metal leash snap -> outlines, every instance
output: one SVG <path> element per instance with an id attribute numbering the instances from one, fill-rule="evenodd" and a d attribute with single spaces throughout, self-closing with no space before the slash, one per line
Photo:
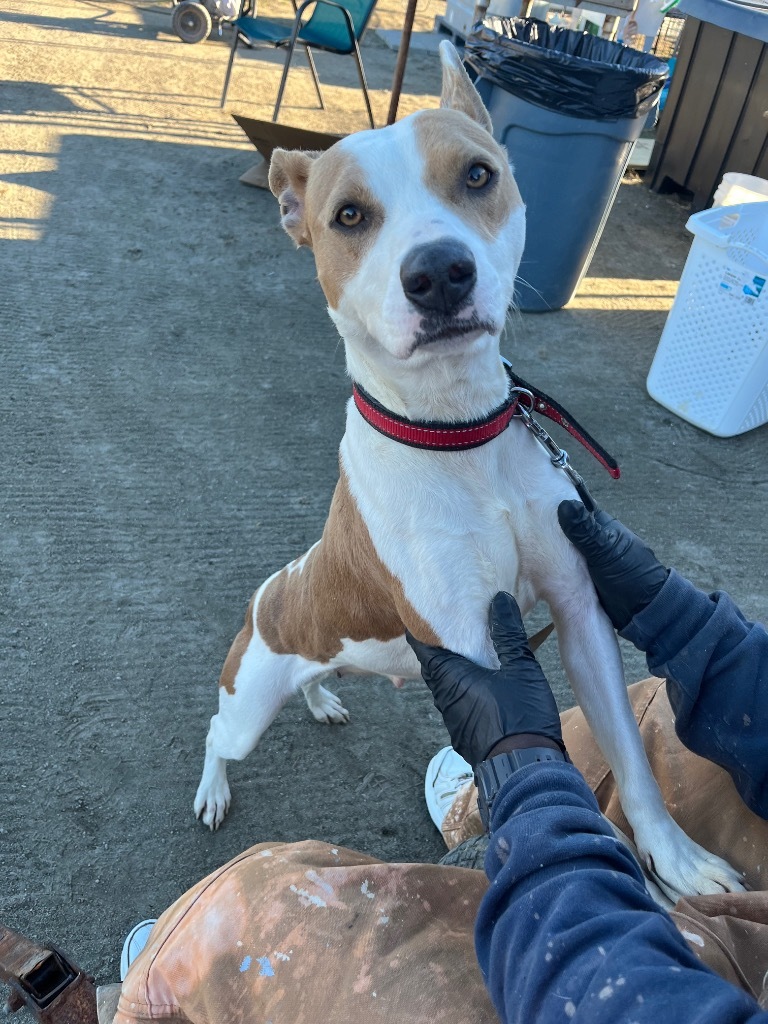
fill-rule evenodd
<path id="1" fill-rule="evenodd" d="M 516 386 L 512 386 L 509 391 L 509 396 L 518 395 L 518 405 L 522 411 L 530 413 L 534 406 L 535 402 L 535 398 L 532 392 L 527 388 Z M 525 396 L 529 403 L 527 407 L 524 405 L 520 406 L 520 400 L 521 396 Z"/>
<path id="2" fill-rule="evenodd" d="M 589 492 L 583 479 L 571 464 L 567 451 L 559 446 L 551 436 L 531 414 L 531 410 L 535 404 L 534 397 L 531 392 L 523 388 L 514 388 L 514 392 L 525 394 L 531 401 L 531 405 L 527 408 L 519 403 L 517 412 L 526 427 L 547 453 L 553 466 L 563 471 L 575 488 L 581 500 L 589 512 L 594 511 L 596 507 L 594 500 Z"/>

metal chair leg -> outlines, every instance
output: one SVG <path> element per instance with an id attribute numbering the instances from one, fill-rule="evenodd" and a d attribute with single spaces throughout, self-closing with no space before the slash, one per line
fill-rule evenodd
<path id="1" fill-rule="evenodd" d="M 354 48 L 359 78 L 364 97 L 371 128 L 375 128 L 375 124 L 366 81 L 364 69 L 358 44 L 355 39 Z"/>
<path id="2" fill-rule="evenodd" d="M 290 40 L 287 53 L 276 102 L 271 121 L 276 122 L 281 104 L 286 84 L 291 61 L 294 53 L 296 41 L 296 36 L 298 33 L 298 25 Z"/>
<path id="3" fill-rule="evenodd" d="M 325 110 L 324 100 L 321 91 L 320 82 L 315 65 L 313 55 L 309 46 L 305 46 L 306 54 L 312 76 L 321 110 Z"/>
<path id="4" fill-rule="evenodd" d="M 239 39 L 239 32 L 236 26 L 233 26 L 233 39 L 221 98 L 220 107 L 224 107 L 232 71 L 235 54 Z"/>

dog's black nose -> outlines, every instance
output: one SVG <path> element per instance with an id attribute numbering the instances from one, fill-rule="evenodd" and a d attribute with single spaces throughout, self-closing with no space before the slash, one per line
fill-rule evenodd
<path id="1" fill-rule="evenodd" d="M 476 264 L 472 253 L 466 245 L 454 239 L 442 239 L 437 241 L 416 246 L 407 254 L 401 266 L 400 277 L 404 293 L 409 300 L 422 309 L 444 315 L 449 315 L 458 311 L 476 283 Z"/>

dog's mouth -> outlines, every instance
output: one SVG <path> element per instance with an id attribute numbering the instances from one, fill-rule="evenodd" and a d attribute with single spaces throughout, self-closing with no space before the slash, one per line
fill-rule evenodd
<path id="1" fill-rule="evenodd" d="M 444 341 L 458 339 L 470 335 L 495 334 L 499 333 L 499 328 L 493 321 L 481 318 L 478 314 L 474 313 L 470 317 L 460 319 L 453 317 L 437 317 L 423 318 L 420 325 L 421 329 L 415 335 L 412 351 L 425 346 Z"/>

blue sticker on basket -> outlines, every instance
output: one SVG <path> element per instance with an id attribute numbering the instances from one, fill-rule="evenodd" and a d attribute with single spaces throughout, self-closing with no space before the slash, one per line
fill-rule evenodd
<path id="1" fill-rule="evenodd" d="M 719 288 L 750 305 L 754 304 L 762 294 L 768 280 L 765 276 L 756 275 L 746 268 L 726 266 Z"/>

